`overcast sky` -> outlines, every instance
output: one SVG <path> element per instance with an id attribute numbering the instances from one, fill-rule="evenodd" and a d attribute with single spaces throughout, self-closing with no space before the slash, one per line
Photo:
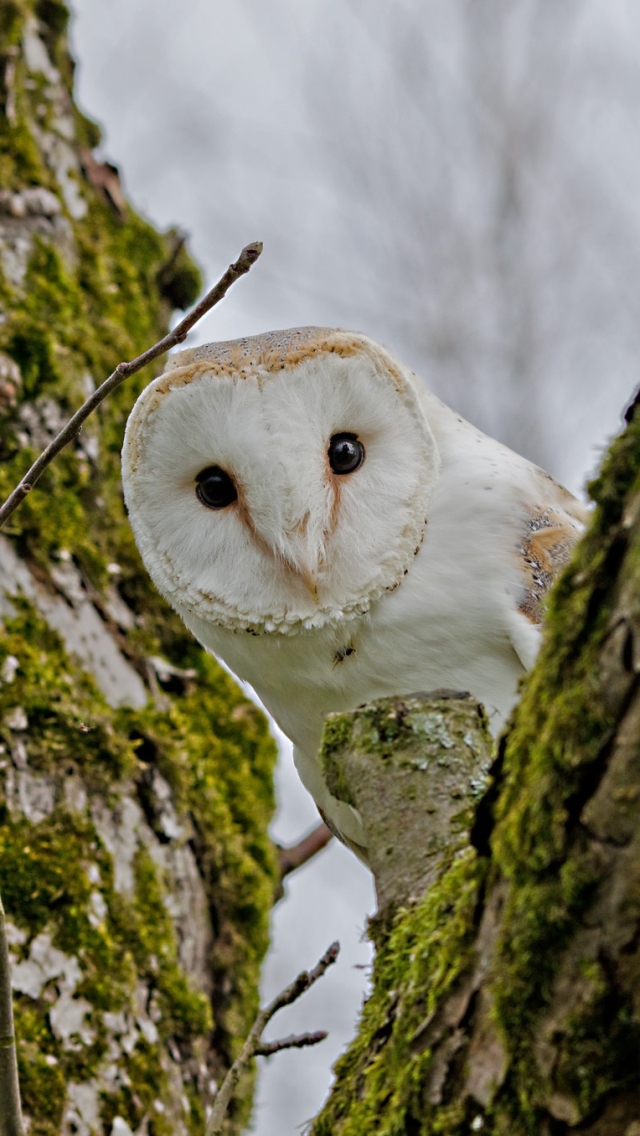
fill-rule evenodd
<path id="1" fill-rule="evenodd" d="M 258 265 L 201 324 L 192 342 L 257 333 L 268 328 L 313 324 L 358 328 L 385 343 L 418 370 L 438 393 L 485 429 L 543 464 L 579 493 L 638 382 L 640 239 L 640 8 L 635 0 L 306 0 L 181 0 L 75 0 L 72 30 L 80 104 L 104 127 L 103 155 L 118 164 L 131 201 L 161 227 L 177 225 L 189 232 L 191 247 L 211 283 L 249 240 L 262 239 L 266 248 Z M 261 1077 L 255 1131 L 261 1136 L 291 1133 L 317 1110 L 329 1083 L 329 1065 L 352 1032 L 370 954 L 360 935 L 374 899 L 368 875 L 347 851 L 334 845 L 292 880 L 274 915 L 274 945 L 265 972 L 264 995 L 270 997 L 338 937 L 344 946 L 340 964 L 274 1030 L 330 1028 L 331 1040 L 314 1050 L 276 1056 Z M 274 833 L 292 842 L 315 821 L 315 812 L 284 755 L 279 780 L 281 806 Z"/>

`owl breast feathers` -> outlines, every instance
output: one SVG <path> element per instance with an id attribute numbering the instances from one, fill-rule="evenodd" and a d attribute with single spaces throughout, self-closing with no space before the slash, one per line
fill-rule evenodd
<path id="1" fill-rule="evenodd" d="M 514 703 L 518 677 L 535 660 L 544 595 L 583 529 L 587 509 L 547 474 L 474 428 L 430 393 L 413 373 L 363 334 L 304 327 L 184 351 L 172 357 L 164 373 L 143 391 L 129 418 L 123 451 L 124 495 L 138 546 L 151 578 L 197 638 L 252 687 L 292 742 L 299 774 L 332 829 L 366 856 L 364 833 L 357 812 L 329 795 L 316 757 L 325 716 L 379 697 L 444 687 L 468 691 L 484 703 L 495 732 Z"/>

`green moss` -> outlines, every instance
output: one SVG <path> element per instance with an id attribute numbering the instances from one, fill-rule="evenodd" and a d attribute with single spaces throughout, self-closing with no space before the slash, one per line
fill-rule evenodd
<path id="1" fill-rule="evenodd" d="M 37 90 L 29 90 L 25 84 L 26 67 L 19 51 L 26 19 L 33 11 L 33 4 L 27 0 L 0 0 L 0 59 L 4 78 L 1 95 L 4 113 L 0 122 L 0 184 L 4 188 L 40 184 L 54 189 L 53 179 L 44 161 L 32 132 L 28 111 L 36 102 Z M 11 116 L 7 114 L 8 105 L 12 106 Z"/>
<path id="2" fill-rule="evenodd" d="M 53 1067 L 47 1060 L 55 1055 L 44 1053 L 39 1043 L 28 1043 L 23 1039 L 26 1032 L 24 1015 L 19 1014 L 17 1019 L 20 1023 L 21 1041 L 19 1052 L 19 1068 L 20 1090 L 23 1109 L 27 1115 L 36 1117 L 30 1129 L 34 1136 L 51 1136 L 60 1132 L 66 1097 L 66 1083 L 63 1069 L 57 1064 Z"/>
<path id="3" fill-rule="evenodd" d="M 36 239 L 29 259 L 25 281 L 25 295 L 20 308 L 12 313 L 3 334 L 5 348 L 20 366 L 23 382 L 23 395 L 27 400 L 55 388 L 57 398 L 68 396 L 71 376 L 67 374 L 69 350 L 75 348 L 82 329 L 82 297 L 59 252 L 41 239 Z"/>
<path id="4" fill-rule="evenodd" d="M 580 1009 L 569 1019 L 555 1075 L 559 1090 L 576 1101 L 581 1115 L 585 1116 L 597 1110 L 599 1104 L 612 1089 L 634 1086 L 637 1082 L 637 1055 L 638 1032 L 628 1007 L 622 1005 L 612 993 L 610 978 L 601 960 L 592 960 L 581 964 L 582 995 Z"/>
<path id="5" fill-rule="evenodd" d="M 163 901 L 163 888 L 156 869 L 143 852 L 137 857 L 135 894 L 130 901 L 113 891 L 111 861 L 89 820 L 59 807 L 36 827 L 22 820 L 12 821 L 4 809 L 0 814 L 0 887 L 11 919 L 33 935 L 46 931 L 53 937 L 54 945 L 81 963 L 82 977 L 74 993 L 88 1000 L 93 1008 L 89 1023 L 96 1035 L 96 1042 L 67 1049 L 52 1034 L 47 1015 L 50 1002 L 44 993 L 37 1001 L 23 996 L 15 1002 L 16 1032 L 19 1039 L 25 1108 L 47 1134 L 56 1132 L 65 1091 L 43 1093 L 50 1080 L 63 1087 L 68 1081 L 90 1080 L 106 1050 L 100 1011 L 136 1010 L 133 998 L 137 983 L 145 981 L 158 1006 L 160 1039 L 174 1038 L 186 1054 L 201 1037 L 207 1038 L 211 1023 L 209 1000 L 189 985 L 178 964 L 175 933 Z M 123 1068 L 130 1083 L 124 1093 L 127 1117 L 138 1126 L 154 1098 L 166 1099 L 167 1087 L 159 1048 L 140 1035 Z M 99 889 L 107 914 L 99 924 L 92 920 L 90 898 Z M 110 1095 L 104 1115 L 105 1123 L 122 1107 L 123 1093 Z M 86 871 L 90 864 L 99 870 L 100 885 Z"/>
<path id="6" fill-rule="evenodd" d="M 220 1062 L 232 1059 L 256 1012 L 259 971 L 268 940 L 268 922 L 275 880 L 274 854 L 266 830 L 273 805 L 271 781 L 275 752 L 264 721 L 214 661 L 191 646 L 198 673 L 192 690 L 166 711 L 115 711 L 108 707 L 94 684 L 69 658 L 57 637 L 24 601 L 15 601 L 17 613 L 0 633 L 0 668 L 10 655 L 17 661 L 12 682 L 0 685 L 0 722 L 9 722 L 17 706 L 27 714 L 29 766 L 54 778 L 56 803 L 51 814 L 34 824 L 8 810 L 8 802 L 0 797 L 0 889 L 8 916 L 32 938 L 46 931 L 59 949 L 81 961 L 82 976 L 75 993 L 91 1003 L 95 1043 L 68 1053 L 47 1027 L 48 999 L 19 998 L 15 1010 L 26 1084 L 25 1107 L 35 1116 L 40 1133 L 52 1136 L 59 1121 L 55 1093 L 40 1099 L 45 1081 L 89 1080 L 105 1053 L 101 1013 L 130 1007 L 137 982 L 145 982 L 157 1006 L 159 1043 L 153 1046 L 142 1038 L 125 1064 L 131 1085 L 107 1099 L 103 1122 L 120 1113 L 138 1126 L 151 1100 L 162 1099 L 169 1091 L 161 1060 L 161 1045 L 174 1038 L 185 1058 L 212 1036 Z M 125 780 L 142 779 L 151 760 L 174 787 L 178 806 L 191 816 L 197 832 L 199 861 L 215 916 L 218 937 L 212 962 L 214 992 L 211 1002 L 192 986 L 179 966 L 175 931 L 165 903 L 167 883 L 147 852 L 139 850 L 134 861 L 135 890 L 131 900 L 114 890 L 112 861 L 87 812 L 68 811 L 63 787 L 71 775 L 80 776 L 85 790 L 110 800 Z M 91 898 L 98 890 L 107 913 L 98 923 L 92 916 Z M 0 731 L 5 755 L 14 743 L 15 733 L 7 725 Z M 192 1119 L 195 1132 L 200 1112 L 196 1108 Z M 246 1118 L 249 1098 L 239 1113 Z"/>
<path id="7" fill-rule="evenodd" d="M 133 921 L 127 904 L 121 910 L 124 920 L 120 927 L 120 936 L 130 949 L 139 975 L 144 975 L 150 959 L 154 960 L 153 970 L 148 976 L 157 989 L 161 1036 L 167 1039 L 173 1035 L 181 1037 L 206 1034 L 212 1025 L 209 1000 L 192 987 L 178 966 L 177 946 L 172 922 L 165 904 L 166 891 L 156 866 L 147 851 L 139 850 L 136 854 L 134 866 L 136 889 Z"/>
<path id="8" fill-rule="evenodd" d="M 22 31 L 27 5 L 19 0 L 3 0 L 0 4 L 0 34 L 3 52 L 6 53 L 9 48 L 16 47 L 19 43 Z"/>
<path id="9" fill-rule="evenodd" d="M 13 296 L 8 317 L 0 330 L 0 348 L 16 360 L 22 373 L 22 400 L 30 402 L 53 394 L 63 417 L 69 416 L 86 396 L 86 374 L 98 385 L 124 359 L 133 358 L 158 338 L 169 310 L 155 283 L 160 270 L 172 256 L 172 234 L 165 239 L 130 211 L 123 224 L 103 202 L 96 202 L 86 219 L 76 225 L 78 260 L 72 271 L 54 245 L 37 238 L 28 263 L 23 293 Z M 104 587 L 106 564 L 118 559 L 120 544 L 137 580 L 142 572 L 125 519 L 120 490 L 119 456 L 125 419 L 136 396 L 151 376 L 143 371 L 115 393 L 86 430 L 100 433 L 100 478 L 81 450 L 70 448 L 59 457 L 12 520 L 8 532 L 18 538 L 21 551 L 45 567 L 57 547 L 71 548 L 94 585 Z M 0 442 L 0 493 L 4 499 L 37 455 L 28 448 L 17 449 L 15 432 L 8 422 Z M 189 275 L 189 286 L 183 280 L 182 299 L 191 297 L 199 285 L 200 273 L 182 249 L 176 270 Z M 147 582 L 143 586 L 155 609 L 160 605 Z"/>
<path id="10" fill-rule="evenodd" d="M 6 132 L 0 132 L 0 182 L 5 187 L 36 184 L 40 181 L 47 188 L 51 188 L 51 175 L 44 169 L 40 153 L 30 131 L 23 122 L 19 121 Z"/>
<path id="11" fill-rule="evenodd" d="M 157 284 L 161 295 L 172 307 L 183 309 L 194 303 L 202 286 L 202 277 L 186 251 L 184 235 L 175 230 L 167 233 L 165 240 L 169 243 L 173 242 L 174 250 L 166 265 L 161 268 L 157 276 Z"/>
<path id="12" fill-rule="evenodd" d="M 269 915 L 277 874 L 274 850 L 263 823 L 273 809 L 272 778 L 275 751 L 260 713 L 239 696 L 234 684 L 212 658 L 193 647 L 189 661 L 194 664 L 199 678 L 180 703 L 161 714 L 151 708 L 145 711 L 121 711 L 120 718 L 130 735 L 140 738 L 139 753 L 144 751 L 171 785 L 179 805 L 191 815 L 197 834 L 199 864 L 209 892 L 215 896 L 216 920 L 226 928 L 218 942 L 212 962 L 216 1045 L 232 1057 L 243 1039 L 245 1024 L 255 1015 L 260 964 L 268 945 Z"/>
<path id="13" fill-rule="evenodd" d="M 427 1100 L 426 1086 L 432 1063 L 432 1052 L 429 1046 L 429 1026 L 437 1007 L 468 969 L 472 962 L 476 912 L 487 867 L 471 851 L 455 859 L 440 881 L 416 906 L 401 911 L 377 952 L 373 976 L 373 993 L 364 1006 L 357 1037 L 335 1068 L 337 1086 L 313 1127 L 314 1136 L 358 1136 L 369 1131 L 379 1136 L 464 1131 L 453 1125 L 453 1113 L 449 1110 L 450 1127 L 440 1127 L 444 1113 L 436 1120 Z"/>
<path id="14" fill-rule="evenodd" d="M 65 3 L 60 0 L 35 0 L 34 12 L 37 18 L 41 21 L 46 42 L 50 55 L 54 58 L 54 62 L 59 63 L 55 56 L 56 49 L 67 28 L 69 20 L 69 11 Z M 62 46 L 66 47 L 66 43 Z"/>
<path id="15" fill-rule="evenodd" d="M 117 733 L 114 724 L 114 712 L 106 703 L 91 676 L 76 666 L 66 653 L 59 638 L 27 602 L 16 598 L 12 603 L 18 614 L 7 620 L 0 636 L 0 668 L 9 655 L 18 661 L 13 682 L 0 685 L 0 734 L 7 750 L 11 745 L 11 732 L 1 724 L 17 706 L 24 711 L 28 722 L 29 760 L 34 769 L 51 772 L 63 766 L 67 772 L 81 772 L 88 789 L 102 789 L 133 774 L 137 765 L 133 744 L 127 737 Z"/>
<path id="16" fill-rule="evenodd" d="M 505 1090 L 505 1108 L 525 1131 L 537 1132 L 541 1086 L 534 1083 L 536 1064 L 532 1050 L 534 1026 L 550 1003 L 559 960 L 603 868 L 589 854 L 585 832 L 575 820 L 584 786 L 590 784 L 603 760 L 603 746 L 616 720 L 616 711 L 603 687 L 599 658 L 615 601 L 629 574 L 640 580 L 633 554 L 627 559 L 623 581 L 616 580 L 625 545 L 619 528 L 626 498 L 640 488 L 640 423 L 634 421 L 614 446 L 598 480 L 590 487 L 598 503 L 591 528 L 551 599 L 544 646 L 538 666 L 527 683 L 506 748 L 503 778 L 492 845 L 496 866 L 512 885 L 504 914 L 495 994 L 497 1018 L 510 1042 L 511 1070 Z M 607 1032 L 602 1016 L 598 1019 L 607 1039 L 607 1058 L 602 1051 L 592 1030 L 585 1052 L 584 1070 L 590 1070 L 588 1094 L 584 1078 L 571 1087 L 581 1108 L 592 1110 L 627 1069 L 613 1038 L 620 1031 Z M 515 1091 L 515 1085 L 529 1082 L 531 1089 L 526 1097 Z M 589 1032 L 584 1020 L 572 1037 L 575 1042 L 582 1029 Z M 631 1026 L 622 1031 L 628 1047 Z M 613 1064 L 618 1069 L 612 1079 L 607 1075 Z M 574 1052 L 569 1064 L 578 1069 Z M 559 1083 L 567 1081 L 559 1071 Z"/>
<path id="17" fill-rule="evenodd" d="M 348 714 L 331 714 L 326 720 L 324 725 L 320 758 L 327 786 L 331 795 L 355 808 L 355 801 L 349 789 L 347 780 L 344 776 L 340 756 L 346 746 L 350 743 L 352 736 L 352 720 Z"/>

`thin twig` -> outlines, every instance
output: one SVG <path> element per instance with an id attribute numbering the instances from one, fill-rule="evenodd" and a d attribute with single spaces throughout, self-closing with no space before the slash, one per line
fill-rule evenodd
<path id="1" fill-rule="evenodd" d="M 291 846 L 278 848 L 278 856 L 281 879 L 284 879 L 287 875 L 301 867 L 326 846 L 331 839 L 333 834 L 323 821 L 297 843 Z"/>
<path id="2" fill-rule="evenodd" d="M 16 1049 L 13 1020 L 11 980 L 5 915 L 0 896 L 0 1136 L 24 1136 L 19 1090 Z"/>
<path id="3" fill-rule="evenodd" d="M 327 950 L 312 971 L 304 971 L 264 1009 L 260 1010 L 239 1055 L 231 1067 L 217 1094 L 207 1123 L 205 1136 L 219 1136 L 232 1096 L 240 1077 L 250 1062 L 262 1047 L 261 1036 L 266 1026 L 273 1016 L 282 1008 L 293 1003 L 314 984 L 337 959 L 339 951 L 339 943 L 334 942 Z"/>
<path id="4" fill-rule="evenodd" d="M 317 1031 L 313 1033 L 306 1033 L 299 1035 L 289 1035 L 288 1037 L 270 1042 L 263 1042 L 258 1045 L 255 1051 L 255 1056 L 270 1056 L 285 1049 L 309 1047 L 319 1043 L 328 1036 L 327 1031 Z"/>
<path id="5" fill-rule="evenodd" d="M 40 455 L 19 484 L 0 508 L 0 529 L 31 490 L 44 471 L 62 449 L 78 435 L 85 421 L 104 399 L 126 379 L 184 340 L 191 329 L 210 309 L 222 300 L 229 288 L 239 277 L 248 272 L 260 255 L 263 247 L 262 242 L 254 242 L 244 248 L 236 262 L 231 265 L 215 285 L 177 325 L 174 329 L 153 346 L 131 361 L 120 363 L 112 374 L 90 396 Z"/>

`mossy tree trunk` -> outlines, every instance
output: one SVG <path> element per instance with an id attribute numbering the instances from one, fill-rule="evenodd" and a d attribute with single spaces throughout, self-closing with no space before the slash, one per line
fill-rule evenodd
<path id="1" fill-rule="evenodd" d="M 58 459 L 0 536 L 0 889 L 10 927 L 22 1096 L 32 1135 L 142 1132 L 155 1136 L 203 1131 L 203 1111 L 254 1019 L 276 864 L 266 829 L 272 812 L 274 748 L 264 721 L 210 657 L 204 655 L 152 589 L 140 564 L 123 509 L 119 478 L 119 452 L 126 414 L 148 374 L 129 381 L 87 425 L 77 443 Z M 71 65 L 65 35 L 68 13 L 61 0 L 0 0 L 0 496 L 4 498 L 55 430 L 117 363 L 151 345 L 164 332 L 172 309 L 192 302 L 201 282 L 176 233 L 160 234 L 128 207 L 115 170 L 92 157 L 99 133 L 73 106 Z M 228 1131 L 236 1133 L 249 1114 L 250 1079 L 235 1100 Z"/>
<path id="2" fill-rule="evenodd" d="M 438 881 L 420 899 L 372 926 L 377 948 L 372 994 L 365 1006 L 357 1038 L 337 1066 L 335 1089 L 313 1128 L 315 1136 L 508 1134 L 520 1136 L 560 1136 L 574 1131 L 595 1136 L 640 1136 L 640 489 L 640 405 L 636 405 L 591 489 L 596 506 L 590 528 L 551 598 L 542 652 L 498 752 L 489 789 L 478 808 L 466 849 L 456 841 Z M 348 737 L 347 724 L 329 721 L 325 745 L 329 768 L 339 760 L 334 739 Z M 364 726 L 359 728 L 358 747 L 366 742 Z M 348 781 L 352 756 L 342 772 Z"/>
<path id="3" fill-rule="evenodd" d="M 201 1130 L 202 1108 L 247 1032 L 254 1015 L 276 868 L 267 835 L 274 750 L 263 721 L 153 592 L 139 562 L 123 512 L 119 481 L 119 448 L 126 413 L 146 375 L 119 390 L 21 507 L 0 543 L 0 887 L 11 928 L 22 1092 L 34 1135 L 144 1132 L 152 1136 Z M 320 1135 L 510 1133 L 636 1136 L 640 1133 L 640 700 L 640 412 L 615 446 L 592 492 L 597 505 L 591 530 L 552 600 L 545 646 L 502 747 L 466 849 L 457 844 L 439 879 L 424 896 L 377 925 L 374 985 L 356 1040 L 338 1066 L 336 1088 L 313 1130 Z M 175 234 L 160 235 L 130 210 L 113 169 L 92 158 L 98 131 L 74 108 L 65 31 L 68 11 L 59 0 L 0 0 L 0 494 L 5 497 L 45 441 L 96 381 L 159 337 L 174 306 L 191 301 L 199 281 Z M 228 1130 L 237 1132 L 249 1109 L 250 1084 L 235 1102 Z"/>

